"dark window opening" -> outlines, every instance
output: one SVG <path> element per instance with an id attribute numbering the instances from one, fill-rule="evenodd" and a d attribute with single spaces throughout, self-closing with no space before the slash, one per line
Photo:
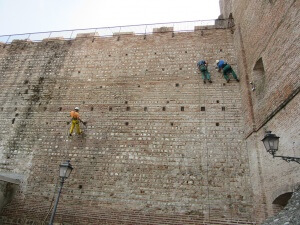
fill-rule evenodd
<path id="1" fill-rule="evenodd" d="M 216 126 L 219 126 L 219 123 L 216 123 Z"/>
<path id="2" fill-rule="evenodd" d="M 162 110 L 165 111 L 166 111 L 166 107 L 162 107 Z"/>
<path id="3" fill-rule="evenodd" d="M 182 106 L 181 109 L 181 111 L 184 111 L 184 106 Z"/>
<path id="4" fill-rule="evenodd" d="M 222 110 L 223 111 L 225 111 L 225 107 L 223 105 Z"/>
<path id="5" fill-rule="evenodd" d="M 201 111 L 205 111 L 205 107 L 201 107 Z"/>

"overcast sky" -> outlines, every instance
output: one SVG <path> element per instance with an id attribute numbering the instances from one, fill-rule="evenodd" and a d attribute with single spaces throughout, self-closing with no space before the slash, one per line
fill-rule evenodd
<path id="1" fill-rule="evenodd" d="M 194 20 L 216 19 L 219 15 L 219 0 L 126 0 L 0 0 L 0 35 L 46 31 L 86 28 L 103 27 L 155 23 L 174 22 Z"/>

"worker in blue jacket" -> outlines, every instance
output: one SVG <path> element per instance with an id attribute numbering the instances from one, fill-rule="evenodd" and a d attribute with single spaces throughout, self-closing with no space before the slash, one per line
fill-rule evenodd
<path id="1" fill-rule="evenodd" d="M 218 67 L 216 67 L 219 72 L 221 72 L 222 69 L 223 71 L 223 75 L 227 82 L 227 84 L 230 80 L 228 75 L 231 73 L 235 80 L 239 82 L 239 79 L 238 79 L 236 74 L 234 70 L 232 68 L 226 61 L 222 60 L 216 60 L 216 66 Z"/>
<path id="2" fill-rule="evenodd" d="M 207 67 L 208 65 L 206 61 L 204 60 L 199 61 L 197 64 L 197 66 L 199 70 L 200 72 L 201 70 L 203 82 L 206 83 L 206 80 L 208 80 L 208 82 L 212 83 L 210 73 L 208 71 Z"/>

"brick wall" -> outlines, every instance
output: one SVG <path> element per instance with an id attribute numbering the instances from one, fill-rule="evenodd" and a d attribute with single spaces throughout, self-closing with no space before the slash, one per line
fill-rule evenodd
<path id="1" fill-rule="evenodd" d="M 27 178 L 22 184 L 16 198 L 2 211 L 2 222 L 9 224 L 21 224 L 29 221 L 43 221 L 51 207 L 58 177 L 58 166 L 64 159 L 70 159 L 75 169 L 65 184 L 59 205 L 57 220 L 73 224 L 103 223 L 108 224 L 215 224 L 249 224 L 252 219 L 252 191 L 250 187 L 250 175 L 241 110 L 242 106 L 239 83 L 232 81 L 227 84 L 222 76 L 214 70 L 214 61 L 219 58 L 224 58 L 237 70 L 236 58 L 231 30 L 213 29 L 178 34 L 162 33 L 144 36 L 124 35 L 107 38 L 78 38 L 73 41 L 48 40 L 38 43 L 15 41 L 10 45 L 2 45 L 0 50 L 1 82 L 0 112 L 1 118 L 1 170 L 25 174 Z M 79 106 L 83 121 L 88 121 L 87 127 L 82 127 L 85 135 L 68 137 L 69 113 L 75 106 Z M 204 84 L 196 68 L 197 61 L 204 58 L 208 61 L 213 83 Z"/>
<path id="2" fill-rule="evenodd" d="M 237 65 L 240 71 L 244 121 L 245 125 L 245 134 L 250 162 L 251 178 L 254 194 L 255 213 L 259 221 L 263 220 L 273 214 L 272 203 L 276 197 L 286 192 L 293 191 L 300 183 L 299 177 L 298 164 L 294 163 L 288 163 L 278 159 L 274 160 L 270 155 L 266 153 L 261 141 L 265 130 L 269 130 L 281 137 L 278 155 L 286 155 L 300 157 L 299 126 L 299 74 L 298 70 L 300 61 L 299 54 L 300 49 L 298 44 L 300 35 L 299 16 L 300 1 L 272 0 L 258 0 L 245 2 L 236 0 L 228 1 L 221 0 L 222 15 L 233 14 L 235 25 L 234 42 L 239 60 Z M 256 89 L 252 92 L 250 82 L 254 84 Z"/>

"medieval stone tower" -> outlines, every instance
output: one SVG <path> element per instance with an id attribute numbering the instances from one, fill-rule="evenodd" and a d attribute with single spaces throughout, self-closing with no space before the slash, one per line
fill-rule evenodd
<path id="1" fill-rule="evenodd" d="M 199 26 L 190 32 L 172 32 L 173 28 L 163 27 L 150 34 L 119 33 L 109 37 L 99 36 L 95 33 L 78 34 L 75 39 L 67 40 L 59 38 L 45 39 L 39 42 L 20 40 L 0 44 L 0 117 L 1 121 L 0 150 L 1 224 L 47 224 L 59 182 L 58 165 L 69 159 L 74 168 L 69 178 L 65 182 L 55 218 L 56 224 L 208 224 L 259 224 L 282 209 L 300 183 L 299 163 L 294 162 L 288 163 L 267 153 L 261 141 L 267 129 L 281 137 L 278 154 L 300 157 L 299 92 L 300 37 L 299 16 L 300 1 L 294 0 L 220 0 L 221 15 L 214 26 Z M 82 126 L 85 135 L 68 137 L 69 113 L 75 106 L 79 106 L 82 119 L 87 121 L 87 126 Z M 232 80 L 228 83 L 215 69 L 216 59 L 224 59 L 230 63 L 239 76 L 240 82 Z M 213 82 L 204 84 L 195 64 L 202 59 L 207 59 Z"/>

